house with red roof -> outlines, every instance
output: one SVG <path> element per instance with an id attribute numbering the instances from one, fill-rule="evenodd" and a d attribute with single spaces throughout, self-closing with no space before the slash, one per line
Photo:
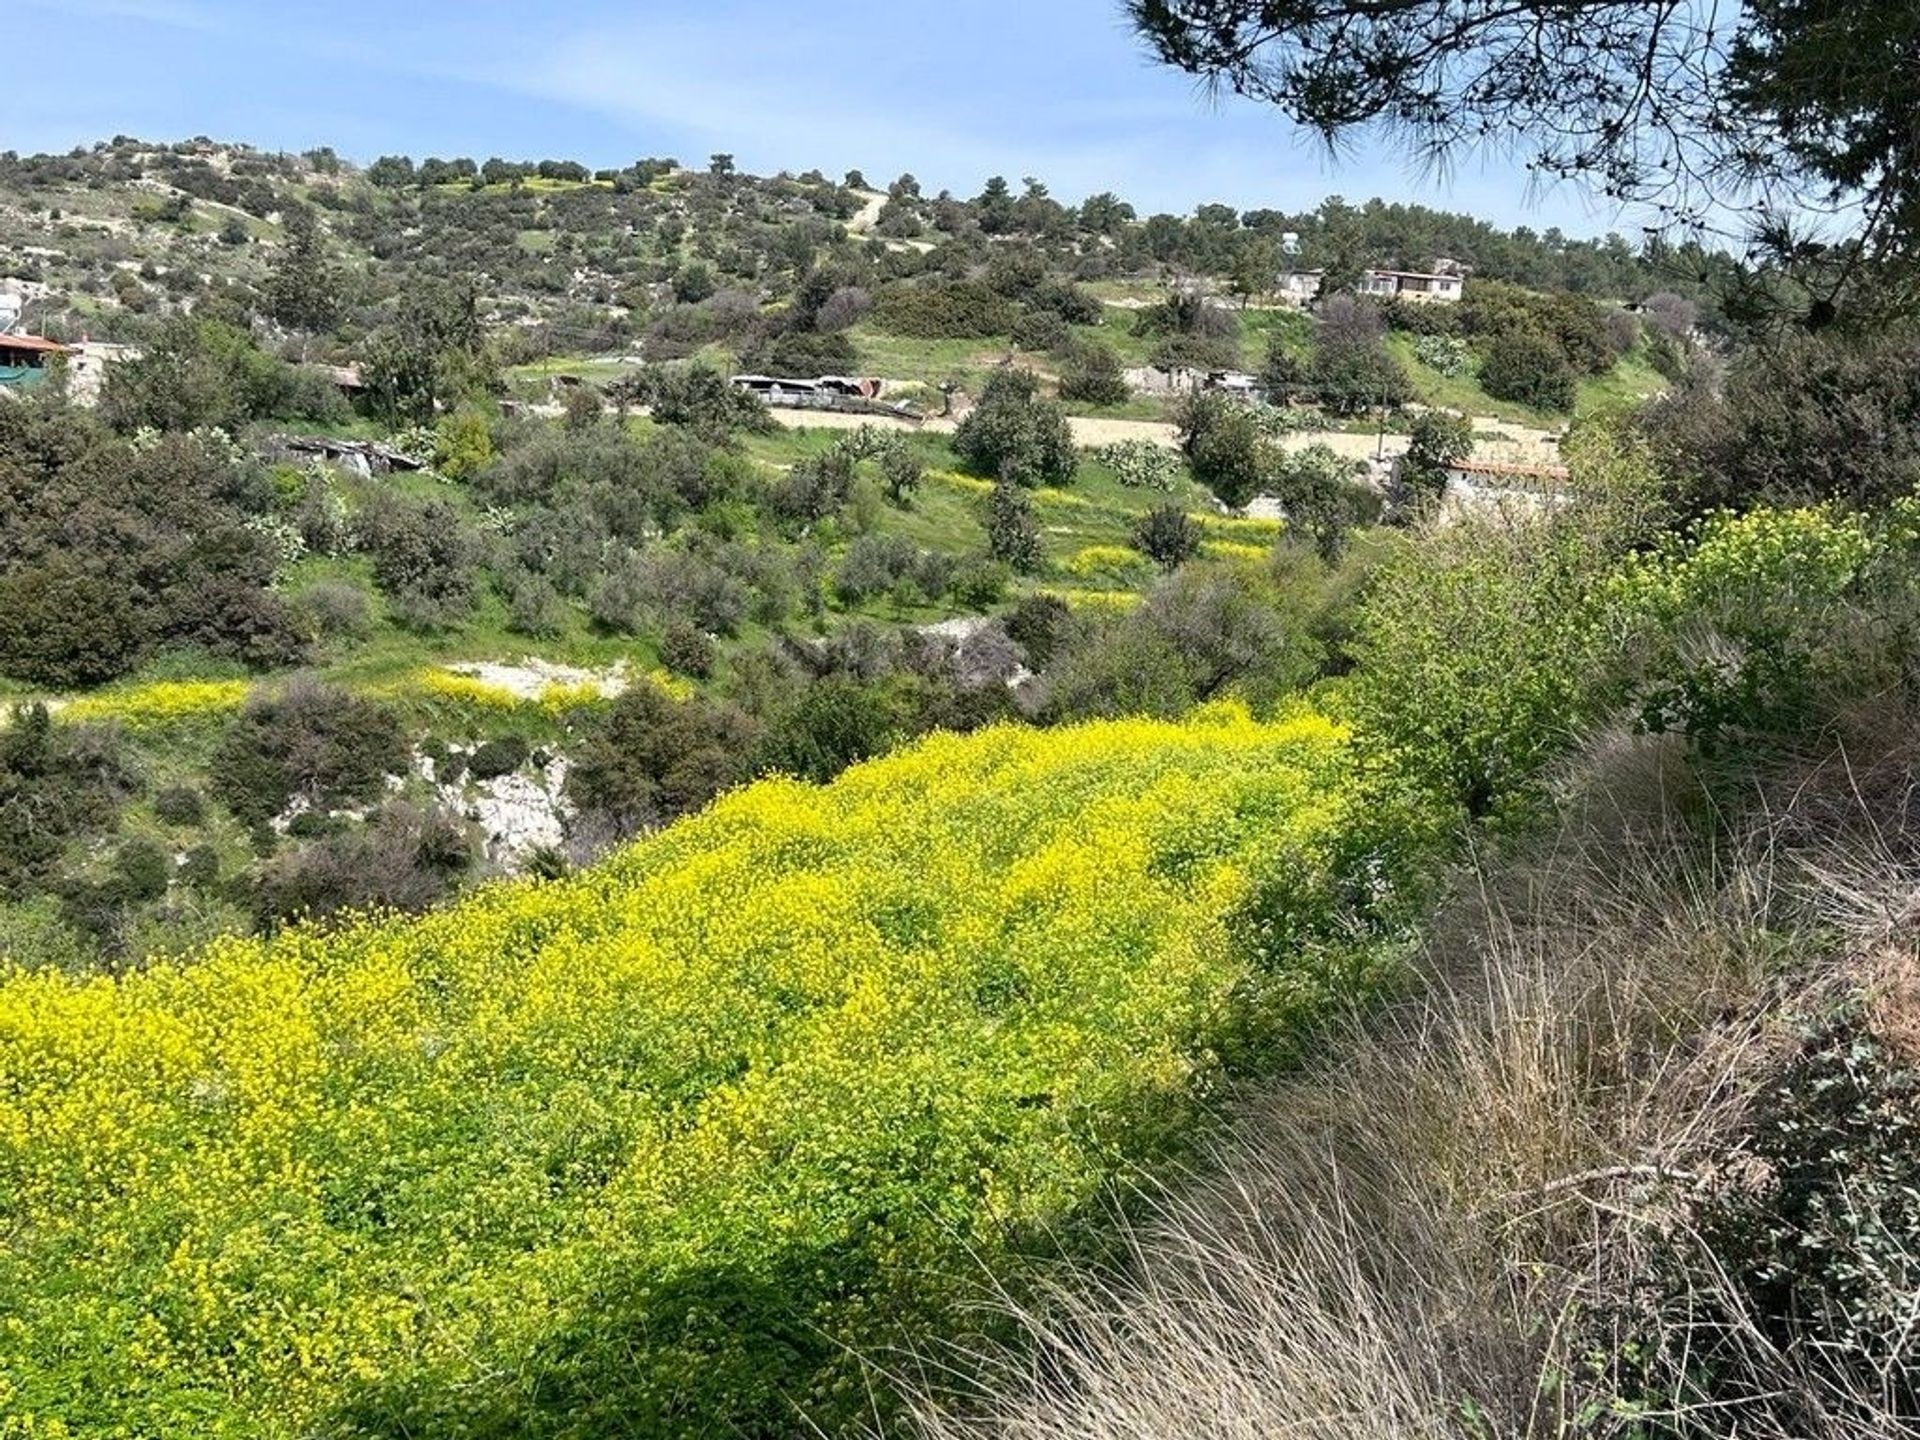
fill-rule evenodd
<path id="1" fill-rule="evenodd" d="M 0 387 L 13 387 L 31 384 L 43 378 L 54 358 L 70 354 L 69 347 L 41 337 L 21 334 L 0 333 Z"/>

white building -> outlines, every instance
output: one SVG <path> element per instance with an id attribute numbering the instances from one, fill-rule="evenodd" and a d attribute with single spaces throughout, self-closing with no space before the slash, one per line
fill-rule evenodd
<path id="1" fill-rule="evenodd" d="M 1280 276 L 1275 292 L 1283 303 L 1304 309 L 1318 296 L 1322 282 L 1322 271 L 1291 271 Z"/>
<path id="2" fill-rule="evenodd" d="M 1457 274 L 1449 274 L 1375 269 L 1364 272 L 1358 293 L 1381 298 L 1396 298 L 1415 303 L 1458 303 L 1462 297 L 1463 277 Z"/>
<path id="3" fill-rule="evenodd" d="M 1408 271 L 1374 269 L 1363 272 L 1357 293 L 1381 299 L 1401 299 L 1416 303 L 1458 303 L 1462 298 L 1464 277 L 1458 273 Z M 1324 271 L 1290 271 L 1279 277 L 1275 291 L 1283 303 L 1305 309 L 1317 298 L 1322 288 Z"/>

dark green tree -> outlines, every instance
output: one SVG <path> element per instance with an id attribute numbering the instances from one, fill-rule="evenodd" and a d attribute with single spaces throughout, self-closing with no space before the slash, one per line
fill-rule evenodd
<path id="1" fill-rule="evenodd" d="M 1077 466 L 1077 454 L 1067 417 L 1058 403 L 1039 397 L 1037 377 L 1025 370 L 1006 366 L 991 375 L 977 407 L 958 427 L 952 443 L 972 473 L 1025 486 L 1069 483 Z"/>
<path id="2" fill-rule="evenodd" d="M 1172 571 L 1199 553 L 1204 537 L 1200 526 L 1180 505 L 1161 505 L 1147 513 L 1135 526 L 1131 536 L 1134 546 L 1165 570 Z"/>
<path id="3" fill-rule="evenodd" d="M 1400 462 L 1396 474 L 1399 484 L 1406 493 L 1407 508 L 1415 514 L 1426 512 L 1444 496 L 1450 466 L 1470 456 L 1473 448 L 1472 424 L 1466 417 L 1436 410 L 1422 413 L 1413 421 L 1408 448 Z"/>
<path id="4" fill-rule="evenodd" d="M 373 334 L 363 351 L 362 374 L 368 404 L 374 413 L 392 421 L 425 424 L 433 422 L 439 407 L 440 373 L 437 353 L 424 337 L 389 327 Z"/>
<path id="5" fill-rule="evenodd" d="M 1270 338 L 1268 351 L 1259 376 L 1261 388 L 1270 403 L 1276 405 L 1288 405 L 1307 384 L 1308 378 L 1306 368 L 1278 334 Z"/>
<path id="6" fill-rule="evenodd" d="M 369 167 L 366 173 L 369 182 L 377 187 L 391 189 L 401 189 L 413 183 L 415 178 L 415 163 L 407 156 L 382 156 Z"/>
<path id="7" fill-rule="evenodd" d="M 214 426 L 237 432 L 252 420 L 286 415 L 296 399 L 295 369 L 261 350 L 247 331 L 215 319 L 180 316 L 167 321 L 136 357 L 109 368 L 100 411 L 116 429 L 131 431 L 143 428 L 172 431 Z"/>
<path id="8" fill-rule="evenodd" d="M 1576 393 L 1576 375 L 1558 345 L 1548 336 L 1537 331 L 1516 330 L 1497 335 L 1488 346 L 1479 371 L 1480 384 L 1488 395 L 1541 409 L 1562 412 L 1572 410 Z"/>
<path id="9" fill-rule="evenodd" d="M 1355 415 L 1375 407 L 1397 408 L 1413 398 L 1412 382 L 1400 362 L 1380 344 L 1317 347 L 1308 373 L 1311 385 L 1322 406 L 1337 415 Z"/>
<path id="10" fill-rule="evenodd" d="M 268 312 L 274 320 L 292 330 L 311 335 L 330 330 L 341 311 L 342 276 L 327 260 L 324 239 L 313 211 L 305 205 L 290 205 L 283 220 L 287 240 L 275 255 L 267 288 Z"/>
<path id="11" fill-rule="evenodd" d="M 1194 394 L 1184 403 L 1177 418 L 1182 446 L 1196 478 L 1210 489 L 1221 504 L 1232 510 L 1242 509 L 1261 492 L 1269 456 L 1256 416 L 1246 404 L 1218 392 L 1204 391 Z"/>
<path id="12" fill-rule="evenodd" d="M 1902 332 L 1879 338 L 1831 335 L 1790 337 L 1785 343 L 1741 355 L 1719 385 L 1688 380 L 1647 409 L 1641 420 L 1672 483 L 1672 500 L 1683 515 L 1766 504 L 1793 506 L 1833 502 L 1855 509 L 1875 509 L 1920 491 L 1920 337 Z"/>
<path id="13" fill-rule="evenodd" d="M 923 479 L 923 468 L 919 459 L 906 444 L 894 444 L 882 450 L 878 461 L 889 498 L 897 505 L 904 507 L 910 504 Z"/>
<path id="14" fill-rule="evenodd" d="M 1019 486 L 1008 481 L 1001 481 L 995 485 L 989 500 L 986 522 L 989 556 L 1019 573 L 1032 573 L 1039 570 L 1042 556 L 1040 535 L 1031 500 Z"/>
<path id="15" fill-rule="evenodd" d="M 1286 512 L 1290 530 L 1309 540 L 1323 559 L 1332 564 L 1344 553 L 1352 530 L 1379 517 L 1381 498 L 1356 480 L 1357 463 L 1340 457 L 1326 445 L 1316 445 L 1277 457 L 1269 477 L 1270 488 Z"/>

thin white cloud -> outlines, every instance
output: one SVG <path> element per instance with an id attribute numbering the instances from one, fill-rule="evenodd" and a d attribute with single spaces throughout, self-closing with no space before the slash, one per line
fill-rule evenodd
<path id="1" fill-rule="evenodd" d="M 221 27 L 212 12 L 191 0 L 23 0 L 27 8 L 102 19 L 126 20 L 204 33 L 213 33 Z"/>
<path id="2" fill-rule="evenodd" d="M 1037 114 L 1017 75 L 957 88 L 950 75 L 922 89 L 890 65 L 881 46 L 869 60 L 841 41 L 825 49 L 809 37 L 705 20 L 677 20 L 631 29 L 598 30 L 562 38 L 537 55 L 460 66 L 460 78 L 597 112 L 640 134 L 669 134 L 735 154 L 750 168 L 863 168 L 876 180 L 910 169 L 930 186 L 967 190 L 991 174 L 1041 176 L 1064 199 L 1106 189 L 1141 192 L 1168 167 L 1167 129 L 1199 118 L 1200 107 L 1151 93 L 1135 104 L 1107 95 L 1059 96 Z M 1227 177 L 1246 168 L 1211 150 L 1203 155 L 1180 154 L 1177 169 L 1189 181 L 1197 167 Z"/>
<path id="3" fill-rule="evenodd" d="M 22 0 L 28 17 L 97 18 L 101 31 L 130 38 L 142 25 L 219 36 L 222 50 L 256 63 L 221 99 L 228 115 L 271 104 L 271 133 L 375 152 L 515 145 L 515 139 L 604 164 L 642 153 L 673 153 L 696 165 L 711 151 L 730 151 L 749 170 L 862 168 L 876 182 L 910 169 L 927 188 L 973 193 L 988 175 L 1040 176 L 1064 202 L 1109 189 L 1151 213 L 1218 199 L 1240 208 L 1308 209 L 1331 191 L 1357 200 L 1379 193 L 1514 216 L 1513 179 L 1493 174 L 1435 185 L 1378 152 L 1336 164 L 1267 111 L 1229 98 L 1213 104 L 1183 78 L 1147 63 L 1104 0 L 1051 0 L 1035 20 L 1028 0 L 971 0 L 966 23 L 901 41 L 914 9 L 890 0 L 851 0 L 851 23 L 825 28 L 797 22 L 773 0 L 733 0 L 721 7 L 580 4 L 573 25 L 534 22 L 503 0 L 460 0 L 461 24 L 444 23 L 451 0 L 369 13 L 348 24 L 316 0 L 283 0 L 256 8 L 236 0 Z M 116 130 L 207 128 L 202 106 L 143 78 L 98 94 L 98 120 L 65 114 L 80 92 L 69 86 L 11 141 L 50 144 Z M 280 96 L 259 77 L 286 52 L 402 79 L 407 102 L 350 112 L 353 123 L 341 125 L 338 95 Z M 1519 214 L 1590 229 L 1566 195 L 1521 201 Z M 1013 49 L 996 38 L 1020 14 L 1035 32 Z M 227 127 L 247 139 L 244 117 Z"/>

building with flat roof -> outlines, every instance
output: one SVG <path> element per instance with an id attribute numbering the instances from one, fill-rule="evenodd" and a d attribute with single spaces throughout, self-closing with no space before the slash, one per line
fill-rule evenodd
<path id="1" fill-rule="evenodd" d="M 1464 280 L 1460 274 L 1390 270 L 1369 270 L 1363 275 L 1359 293 L 1381 298 L 1400 299 L 1415 303 L 1457 303 L 1462 297 Z"/>
<path id="2" fill-rule="evenodd" d="M 1362 274 L 1356 293 L 1380 299 L 1400 299 L 1415 303 L 1457 304 L 1463 296 L 1464 275 L 1455 271 L 1418 272 L 1386 269 L 1369 269 Z M 1283 303 L 1306 309 L 1318 297 L 1324 283 L 1324 272 L 1319 270 L 1286 272 L 1279 277 L 1275 292 Z"/>

